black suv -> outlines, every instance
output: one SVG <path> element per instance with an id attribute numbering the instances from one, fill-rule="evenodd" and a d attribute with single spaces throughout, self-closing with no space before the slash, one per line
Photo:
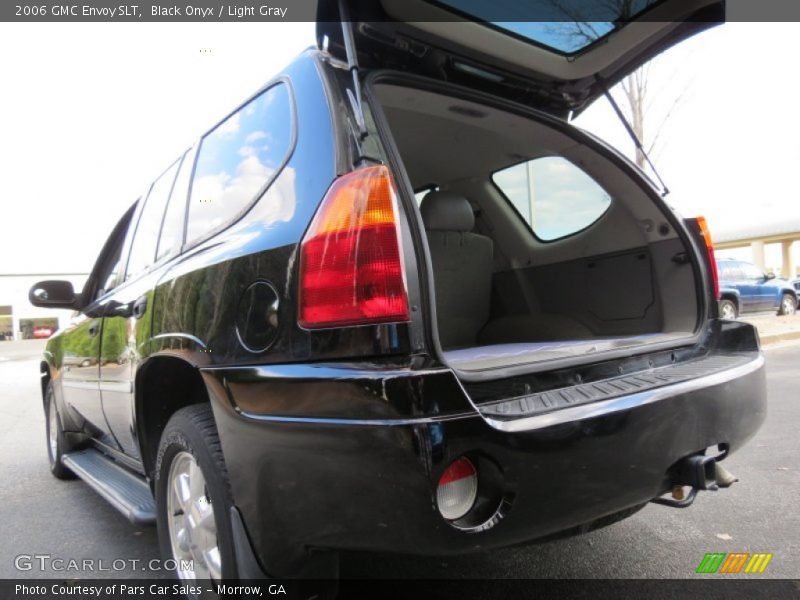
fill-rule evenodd
<path id="1" fill-rule="evenodd" d="M 403 14 L 404 3 L 348 1 L 343 24 L 334 2 L 321 2 L 319 43 L 209 131 L 153 181 L 112 232 L 81 294 L 65 282 L 43 281 L 30 290 L 33 304 L 79 310 L 80 317 L 49 341 L 41 368 L 51 470 L 56 477 L 80 476 L 136 523 L 157 522 L 164 557 L 177 559 L 177 574 L 184 579 L 337 574 L 337 551 L 353 549 L 444 555 L 518 544 L 547 536 L 582 532 L 625 518 L 652 500 L 679 507 L 733 479 L 717 462 L 752 438 L 766 416 L 765 370 L 756 332 L 749 324 L 719 320 L 707 228 L 678 219 L 649 180 L 620 154 L 566 121 L 642 61 L 721 18 L 720 2 L 656 2 L 647 12 L 648 22 L 611 18 L 601 43 L 565 44 L 538 28 L 512 30 L 454 18 L 441 4 L 424 4 L 439 20 Z"/>

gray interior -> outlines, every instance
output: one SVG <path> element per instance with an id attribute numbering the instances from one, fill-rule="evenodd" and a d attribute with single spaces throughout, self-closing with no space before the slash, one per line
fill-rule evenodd
<path id="1" fill-rule="evenodd" d="M 674 259 L 687 250 L 659 207 L 623 172 L 602 155 L 543 123 L 452 97 L 393 85 L 378 85 L 377 92 L 414 190 L 437 186 L 421 200 L 420 211 L 425 226 L 433 270 L 439 338 L 449 363 L 468 369 L 492 368 L 506 364 L 588 354 L 683 339 L 693 334 L 699 316 L 692 264 Z M 612 199 L 609 208 L 593 224 L 569 237 L 547 242 L 539 240 L 490 178 L 494 172 L 534 157 L 561 156 L 582 169 L 603 188 Z"/>

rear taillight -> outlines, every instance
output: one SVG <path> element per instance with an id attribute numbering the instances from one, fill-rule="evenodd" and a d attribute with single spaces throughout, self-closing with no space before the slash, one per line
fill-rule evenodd
<path id="1" fill-rule="evenodd" d="M 329 327 L 407 321 L 409 316 L 405 274 L 400 238 L 395 187 L 387 166 L 374 166 L 351 172 L 337 179 L 329 189 L 301 244 L 299 274 L 299 325 L 308 329 Z"/>
<path id="2" fill-rule="evenodd" d="M 709 229 L 706 220 L 703 216 L 696 217 L 696 222 L 706 246 L 711 274 L 714 296 L 716 299 L 720 299 L 720 290 L 718 273 L 713 244 Z"/>
<path id="3" fill-rule="evenodd" d="M 460 457 L 448 466 L 440 478 L 437 487 L 437 505 L 442 516 L 448 520 L 456 520 L 467 514 L 474 505 L 477 495 L 477 472 L 472 462 L 464 457 Z"/>

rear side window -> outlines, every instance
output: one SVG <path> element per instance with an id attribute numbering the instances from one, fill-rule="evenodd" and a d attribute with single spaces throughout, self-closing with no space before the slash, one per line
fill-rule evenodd
<path id="1" fill-rule="evenodd" d="M 261 195 L 283 165 L 291 149 L 293 137 L 293 116 L 289 91 L 285 84 L 277 84 L 268 89 L 229 117 L 208 134 L 201 142 L 191 188 L 186 242 L 192 242 L 229 223 Z"/>
<path id="2" fill-rule="evenodd" d="M 178 252 L 183 242 L 183 234 L 189 183 L 194 162 L 194 150 L 190 149 L 185 154 L 181 163 L 163 220 L 156 259 L 158 261 L 163 257 Z"/>
<path id="3" fill-rule="evenodd" d="M 740 263 L 732 261 L 727 261 L 722 264 L 722 268 L 720 274 L 720 278 L 726 280 L 730 281 L 734 281 L 742 279 L 742 275 L 740 267 Z"/>
<path id="4" fill-rule="evenodd" d="M 147 197 L 139 219 L 131 248 L 126 274 L 126 280 L 136 276 L 144 271 L 155 262 L 156 248 L 167 201 L 173 186 L 180 161 L 175 161 L 153 184 Z"/>
<path id="5" fill-rule="evenodd" d="M 431 192 L 438 191 L 439 187 L 438 185 L 433 185 L 417 190 L 414 194 L 417 205 L 419 206 L 424 198 Z"/>
<path id="6" fill-rule="evenodd" d="M 566 159 L 557 156 L 534 159 L 493 173 L 492 179 L 539 239 L 543 241 L 552 241 L 577 233 L 597 221 L 609 208 L 611 199 L 604 189 L 581 169 Z"/>

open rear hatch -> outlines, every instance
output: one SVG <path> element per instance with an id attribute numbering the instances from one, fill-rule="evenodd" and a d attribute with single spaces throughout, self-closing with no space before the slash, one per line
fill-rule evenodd
<path id="1" fill-rule="evenodd" d="M 693 347 L 710 333 L 704 322 L 707 302 L 698 249 L 677 219 L 653 190 L 608 151 L 559 120 L 586 107 L 612 85 L 659 52 L 723 20 L 724 2 L 705 0 L 624 1 L 605 3 L 602 9 L 583 2 L 538 2 L 523 6 L 508 2 L 400 0 L 322 0 L 319 4 L 318 40 L 320 47 L 347 61 L 351 70 L 378 69 L 417 75 L 443 82 L 441 92 L 391 75 L 373 80 L 369 94 L 371 109 L 384 113 L 378 121 L 386 124 L 418 202 L 427 190 L 439 197 L 422 199 L 421 212 L 433 274 L 439 355 L 466 382 L 491 384 L 485 402 L 507 397 L 508 386 L 517 378 L 560 372 L 569 380 L 580 365 L 613 364 L 615 372 L 652 368 L 651 355 L 668 365 L 697 355 L 672 350 Z M 598 194 L 608 196 L 609 209 L 568 235 L 541 239 L 530 220 L 526 223 L 510 191 L 498 184 L 498 174 L 534 161 L 553 159 L 595 185 Z M 468 89 L 533 107 L 558 119 L 502 107 Z"/>
<path id="2" fill-rule="evenodd" d="M 318 42 L 340 57 L 346 56 L 340 20 L 352 21 L 359 66 L 391 68 L 479 88 L 494 94 L 513 99 L 561 117 L 583 110 L 609 87 L 657 54 L 703 30 L 724 21 L 724 0 L 612 0 L 608 2 L 587 2 L 580 0 L 544 0 L 524 2 L 513 0 L 320 0 L 318 6 Z"/>

